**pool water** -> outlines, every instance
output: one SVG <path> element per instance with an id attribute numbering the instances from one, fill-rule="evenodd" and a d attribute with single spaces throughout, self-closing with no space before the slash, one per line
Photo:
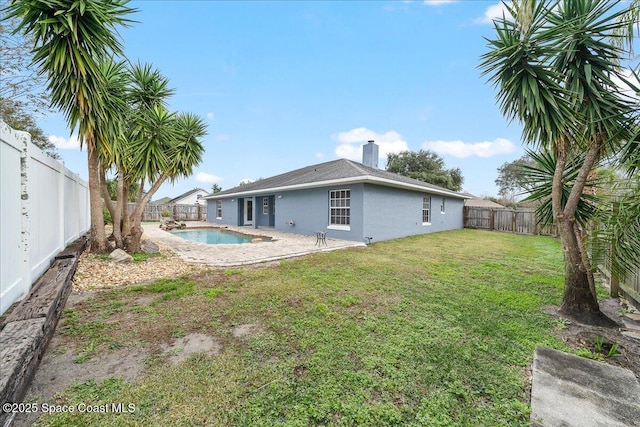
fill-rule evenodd
<path id="1" fill-rule="evenodd" d="M 168 231 L 171 233 L 186 240 L 202 243 L 211 244 L 235 244 L 250 243 L 255 237 L 229 231 L 225 231 L 216 229 L 193 229 L 191 230 L 174 230 Z"/>

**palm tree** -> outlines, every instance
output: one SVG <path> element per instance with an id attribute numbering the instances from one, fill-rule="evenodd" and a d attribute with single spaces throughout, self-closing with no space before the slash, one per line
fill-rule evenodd
<path id="1" fill-rule="evenodd" d="M 100 131 L 94 136 L 97 142 L 99 163 L 99 173 L 101 193 L 104 205 L 110 212 L 114 226 L 113 233 L 117 247 L 122 248 L 122 237 L 119 227 L 114 225 L 122 222 L 122 209 L 116 210 L 113 205 L 106 177 L 106 172 L 119 164 L 123 155 L 121 148 L 124 144 L 125 134 L 125 122 L 129 107 L 126 98 L 127 80 L 125 70 L 125 61 L 109 60 L 100 62 L 101 70 L 104 81 L 104 89 L 102 93 L 103 104 L 109 113 L 108 119 L 104 122 L 99 122 L 97 127 Z M 116 194 L 120 189 L 118 185 L 119 181 L 116 181 Z"/>
<path id="2" fill-rule="evenodd" d="M 202 118 L 190 113 L 169 113 L 162 107 L 156 106 L 148 111 L 145 115 L 145 121 L 141 122 L 135 133 L 137 137 L 132 143 L 132 149 L 136 154 L 133 161 L 139 173 L 141 188 L 144 188 L 145 182 L 150 184 L 150 188 L 146 193 L 140 192 L 136 208 L 130 217 L 130 229 L 127 249 L 131 252 L 139 252 L 142 233 L 141 223 L 144 210 L 153 195 L 166 180 L 174 181 L 179 178 L 190 176 L 193 172 L 193 168 L 201 162 L 204 148 L 200 140 L 206 133 L 206 123 Z"/>
<path id="3" fill-rule="evenodd" d="M 98 124 L 108 122 L 109 112 L 103 102 L 102 94 L 105 89 L 105 81 L 100 68 L 100 61 L 122 53 L 122 47 L 116 35 L 116 27 L 131 22 L 124 17 L 135 11 L 127 6 L 128 0 L 15 0 L 6 9 L 6 19 L 15 18 L 21 20 L 15 31 L 34 36 L 33 62 L 47 79 L 47 88 L 51 95 L 51 104 L 62 111 L 72 132 L 77 128 L 81 142 L 87 145 L 91 217 L 91 252 L 105 252 L 106 246 L 100 191 L 99 159 L 100 143 L 96 138 L 100 131 Z"/>
<path id="4" fill-rule="evenodd" d="M 565 286 L 561 312 L 567 315 L 589 323 L 604 324 L 612 323 L 600 312 L 597 300 L 590 288 L 588 273 L 589 268 L 583 260 L 580 241 L 576 235 L 576 212 L 590 173 L 602 159 L 621 150 L 625 143 L 632 140 L 637 112 L 634 103 L 616 90 L 615 77 L 625 80 L 619 63 L 626 53 L 621 47 L 611 41 L 615 31 L 628 24 L 622 18 L 625 12 L 608 0 L 567 0 L 555 2 L 529 0 L 513 1 L 508 8 L 513 19 L 504 17 L 495 21 L 496 38 L 488 40 L 491 50 L 482 56 L 481 70 L 498 89 L 497 98 L 503 114 L 510 119 L 517 119 L 523 124 L 523 140 L 532 146 L 552 152 L 556 158 L 551 191 L 551 201 L 553 216 L 559 229 L 565 261 Z M 584 153 L 578 171 L 563 204 L 564 173 L 577 152 Z"/>

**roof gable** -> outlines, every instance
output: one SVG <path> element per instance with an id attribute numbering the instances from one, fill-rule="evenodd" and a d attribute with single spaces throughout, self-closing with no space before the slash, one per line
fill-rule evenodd
<path id="1" fill-rule="evenodd" d="M 170 200 L 170 203 L 174 203 L 176 201 L 187 197 L 195 193 L 200 192 L 204 192 L 205 194 L 203 195 L 208 195 L 209 193 L 205 190 L 201 188 L 195 188 L 180 195 Z"/>

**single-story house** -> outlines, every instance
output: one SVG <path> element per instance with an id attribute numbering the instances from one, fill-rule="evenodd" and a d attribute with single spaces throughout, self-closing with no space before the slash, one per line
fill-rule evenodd
<path id="1" fill-rule="evenodd" d="M 169 199 L 169 203 L 179 205 L 179 204 L 188 205 L 195 205 L 196 203 L 204 205 L 205 203 L 204 197 L 210 194 L 202 188 L 196 188 L 194 189 L 182 194 L 179 196 L 170 200 Z"/>
<path id="2" fill-rule="evenodd" d="M 355 241 L 379 241 L 419 234 L 462 228 L 464 195 L 444 188 L 378 169 L 378 146 L 371 141 L 363 149 L 363 163 L 342 159 L 321 163 L 246 184 L 207 196 L 207 221 L 218 225 L 249 226 L 254 228 L 269 227 L 278 231 L 309 235 L 325 231 L 327 237 Z"/>
<path id="3" fill-rule="evenodd" d="M 163 198 L 153 201 L 149 202 L 148 205 L 149 206 L 163 206 L 168 204 L 171 200 L 171 198 L 169 197 L 163 197 Z"/>

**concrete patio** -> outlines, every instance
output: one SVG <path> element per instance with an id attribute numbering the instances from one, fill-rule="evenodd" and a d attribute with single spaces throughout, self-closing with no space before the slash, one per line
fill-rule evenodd
<path id="1" fill-rule="evenodd" d="M 367 247 L 363 242 L 357 242 L 327 238 L 326 245 L 316 245 L 316 237 L 280 232 L 265 228 L 255 229 L 248 227 L 226 227 L 222 228 L 209 223 L 201 222 L 186 222 L 187 229 L 202 228 L 215 228 L 252 235 L 269 237 L 273 241 L 242 244 L 208 244 L 189 241 L 160 229 L 158 223 L 148 224 L 143 225 L 144 232 L 143 239 L 148 239 L 156 243 L 167 247 L 185 261 L 223 267 L 256 264 L 306 255 L 313 253 L 336 250 L 353 247 Z"/>

